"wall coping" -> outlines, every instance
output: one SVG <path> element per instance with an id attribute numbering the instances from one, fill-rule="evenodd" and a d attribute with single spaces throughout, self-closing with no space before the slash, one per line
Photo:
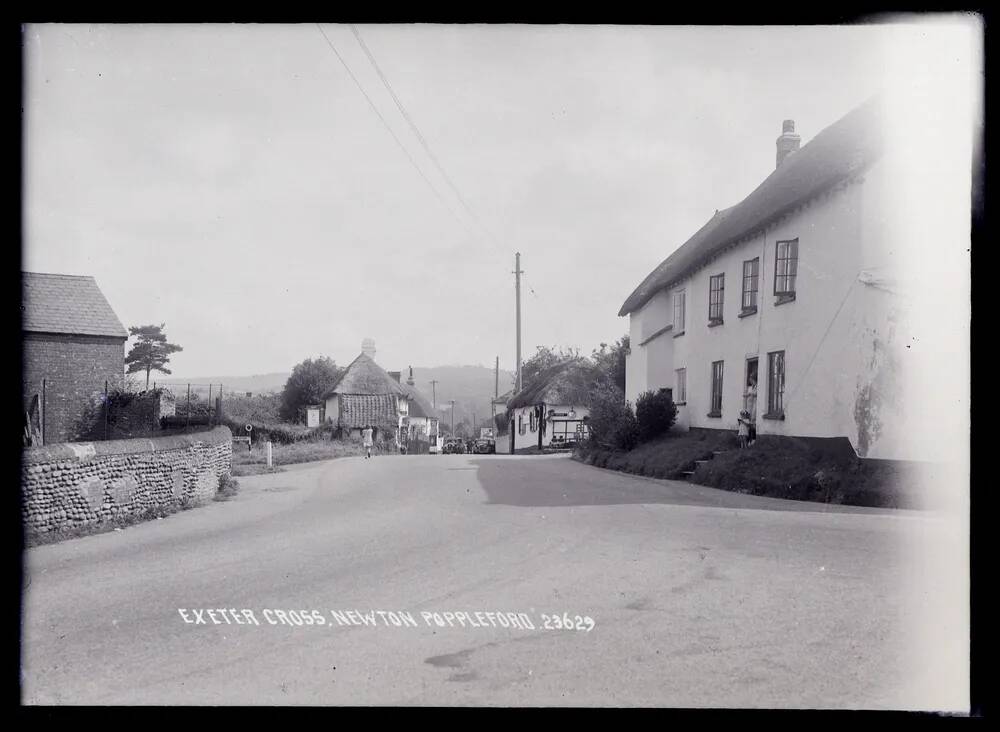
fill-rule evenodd
<path id="1" fill-rule="evenodd" d="M 85 461 L 99 456 L 150 453 L 185 449 L 198 444 L 219 445 L 232 442 L 232 432 L 227 426 L 219 426 L 209 431 L 187 434 L 148 438 L 72 443 L 61 443 L 37 447 L 24 448 L 22 454 L 23 464 L 29 464 L 72 461 Z"/>

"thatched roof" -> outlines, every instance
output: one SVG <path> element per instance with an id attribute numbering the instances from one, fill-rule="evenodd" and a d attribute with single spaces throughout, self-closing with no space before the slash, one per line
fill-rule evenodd
<path id="1" fill-rule="evenodd" d="M 543 371 L 530 383 L 508 401 L 507 406 L 508 410 L 542 403 L 551 404 L 581 406 L 589 406 L 594 382 L 594 366 L 584 358 L 574 358 L 560 363 Z"/>
<path id="2" fill-rule="evenodd" d="M 336 394 L 406 396 L 400 384 L 391 377 L 366 354 L 362 353 L 350 364 L 335 385 L 324 394 L 324 399 Z"/>
<path id="3" fill-rule="evenodd" d="M 439 418 L 432 405 L 426 398 L 416 387 L 409 384 L 401 384 L 402 387 L 409 401 L 409 416 L 420 418 Z"/>
<path id="4" fill-rule="evenodd" d="M 618 316 L 627 315 L 641 308 L 658 292 L 685 278 L 706 264 L 723 250 L 749 236 L 753 235 L 810 200 L 857 174 L 881 156 L 884 142 L 882 107 L 883 99 L 874 97 L 819 133 L 813 140 L 791 155 L 738 205 L 716 213 L 705 225 L 647 276 L 622 305 Z"/>

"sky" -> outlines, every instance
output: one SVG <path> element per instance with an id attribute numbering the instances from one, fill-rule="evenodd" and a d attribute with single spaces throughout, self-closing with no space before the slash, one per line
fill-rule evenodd
<path id="1" fill-rule="evenodd" d="M 167 336 L 185 349 L 171 358 L 175 376 L 246 375 L 288 370 L 305 358 L 326 355 L 344 366 L 360 352 L 362 338 L 372 337 L 383 367 L 477 364 L 515 368 L 514 253 L 521 252 L 523 351 L 526 358 L 541 344 L 579 348 L 584 354 L 627 333 L 627 319 L 616 316 L 623 301 L 649 272 L 720 209 L 739 202 L 775 168 L 775 142 L 784 119 L 794 119 L 803 144 L 880 89 L 889 59 L 902 36 L 885 25 L 735 27 L 358 25 L 272 25 L 40 25 L 24 27 L 24 271 L 93 275 L 125 326 L 164 322 Z M 435 159 L 427 154 L 359 43 L 360 36 Z"/>

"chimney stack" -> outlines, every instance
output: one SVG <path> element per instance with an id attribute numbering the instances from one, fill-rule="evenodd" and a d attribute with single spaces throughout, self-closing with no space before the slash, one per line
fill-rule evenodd
<path id="1" fill-rule="evenodd" d="M 410 386 L 415 386 L 415 382 L 413 376 L 413 371 L 412 366 L 409 366 L 409 374 L 408 379 L 406 383 Z"/>
<path id="2" fill-rule="evenodd" d="M 374 339 L 370 338 L 365 338 L 362 342 L 362 352 L 369 357 L 374 361 L 376 352 Z"/>
<path id="3" fill-rule="evenodd" d="M 795 133 L 795 127 L 794 120 L 783 120 L 782 133 L 776 140 L 776 169 L 780 166 L 789 155 L 799 150 L 801 137 Z"/>

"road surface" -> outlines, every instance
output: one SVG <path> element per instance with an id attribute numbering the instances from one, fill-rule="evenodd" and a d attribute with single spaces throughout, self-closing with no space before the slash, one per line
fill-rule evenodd
<path id="1" fill-rule="evenodd" d="M 271 475 L 242 478 L 239 497 L 119 531 L 31 549 L 26 552 L 22 647 L 22 699 L 25 704 L 660 706 L 965 709 L 963 618 L 954 596 L 964 588 L 962 577 L 931 562 L 947 547 L 961 547 L 962 534 L 937 514 L 824 506 L 745 496 L 669 481 L 656 481 L 600 470 L 560 457 L 450 455 L 343 459 Z"/>

